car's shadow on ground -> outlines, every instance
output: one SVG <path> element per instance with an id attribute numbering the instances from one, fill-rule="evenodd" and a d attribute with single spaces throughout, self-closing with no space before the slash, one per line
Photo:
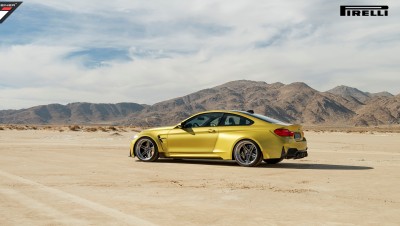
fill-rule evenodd
<path id="1" fill-rule="evenodd" d="M 289 162 L 283 162 L 276 164 L 267 164 L 263 162 L 256 168 L 268 168 L 291 169 L 299 169 L 322 170 L 367 170 L 374 169 L 373 167 L 365 166 L 341 165 L 333 164 L 311 163 Z M 234 161 L 219 160 L 197 159 L 159 159 L 154 163 L 163 163 L 186 164 L 210 165 L 220 166 L 241 167 Z"/>
<path id="2" fill-rule="evenodd" d="M 307 169 L 326 170 L 367 170 L 374 169 L 373 167 L 365 166 L 342 165 L 330 164 L 309 163 L 287 163 L 283 162 L 278 164 L 273 165 L 269 164 L 260 164 L 260 167 L 271 168 L 293 169 Z"/>

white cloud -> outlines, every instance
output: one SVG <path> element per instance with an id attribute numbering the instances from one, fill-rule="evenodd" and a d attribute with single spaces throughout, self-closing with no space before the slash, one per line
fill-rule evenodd
<path id="1" fill-rule="evenodd" d="M 269 83 L 303 81 L 315 88 L 323 91 L 342 84 L 353 86 L 371 92 L 386 90 L 398 95 L 400 80 L 398 74 L 400 67 L 396 56 L 400 50 L 398 2 L 392 1 L 388 3 L 390 16 L 383 18 L 348 18 L 339 16 L 339 5 L 348 2 L 304 1 L 138 1 L 117 0 L 111 2 L 90 0 L 82 1 L 70 1 L 34 0 L 23 4 L 32 7 L 39 4 L 71 16 L 70 20 L 51 22 L 39 33 L 34 33 L 29 42 L 0 48 L 0 94 L 1 108 L 18 108 L 57 102 L 64 103 L 79 101 L 98 102 L 134 102 L 150 104 L 237 79 L 263 80 Z M 66 57 L 77 51 L 92 48 L 112 48 L 125 49 L 132 60 L 107 59 L 104 67 L 89 68 L 83 63 L 92 56 Z"/>

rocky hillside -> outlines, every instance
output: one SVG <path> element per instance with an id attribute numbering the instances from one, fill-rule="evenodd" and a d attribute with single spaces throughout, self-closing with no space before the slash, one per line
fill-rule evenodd
<path id="1" fill-rule="evenodd" d="M 143 110 L 148 105 L 142 105 L 134 103 L 101 104 L 83 103 L 72 103 L 67 105 L 53 104 L 45 105 L 19 110 L 12 110 L 0 111 L 0 123 L 5 124 L 75 124 L 100 123 L 109 124 L 119 120 L 123 120 L 130 115 L 137 113 Z"/>
<path id="2" fill-rule="evenodd" d="M 340 86 L 325 92 L 320 92 L 303 83 L 284 84 L 280 83 L 270 83 L 241 80 L 231 82 L 215 87 L 203 90 L 181 97 L 157 103 L 150 106 L 131 103 L 105 104 L 76 103 L 65 105 L 54 104 L 13 111 L 0 111 L 0 123 L 51 124 L 75 124 L 104 123 L 145 126 L 169 125 L 174 124 L 195 113 L 206 110 L 217 109 L 236 109 L 243 110 L 252 109 L 257 113 L 264 114 L 284 121 L 308 124 L 341 125 L 372 126 L 377 125 L 400 124 L 400 95 L 394 96 L 390 93 L 384 92 L 373 94 L 361 91 L 352 87 Z"/>

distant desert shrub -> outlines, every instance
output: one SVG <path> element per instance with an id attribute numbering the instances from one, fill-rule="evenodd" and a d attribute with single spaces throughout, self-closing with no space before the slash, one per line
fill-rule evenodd
<path id="1" fill-rule="evenodd" d="M 143 130 L 140 128 L 132 128 L 131 130 L 134 132 L 140 132 Z"/>
<path id="2" fill-rule="evenodd" d="M 0 127 L 0 130 L 4 130 L 4 128 L 2 127 Z"/>
<path id="3" fill-rule="evenodd" d="M 87 127 L 89 128 L 85 128 L 84 131 L 87 132 L 96 132 L 98 129 L 94 127 Z"/>
<path id="4" fill-rule="evenodd" d="M 73 125 L 69 126 L 69 129 L 72 131 L 78 131 L 82 128 L 80 126 L 76 125 Z"/>
<path id="5" fill-rule="evenodd" d="M 108 129 L 107 129 L 103 127 L 98 127 L 98 131 L 99 130 L 103 132 L 108 132 Z"/>
<path id="6" fill-rule="evenodd" d="M 118 131 L 118 129 L 113 126 L 109 126 L 108 129 L 114 131 Z"/>
<path id="7" fill-rule="evenodd" d="M 38 128 L 39 127 L 26 125 L 23 127 L 18 128 L 20 129 L 17 128 L 18 126 L 16 128 L 16 129 L 21 130 L 37 130 Z"/>
<path id="8" fill-rule="evenodd" d="M 27 130 L 27 127 L 25 126 L 15 126 L 13 127 L 17 130 Z"/>
<path id="9" fill-rule="evenodd" d="M 120 126 L 119 128 L 118 126 L 119 131 L 123 132 L 127 132 L 124 128 Z"/>
<path id="10" fill-rule="evenodd" d="M 59 129 L 59 132 L 64 132 L 64 130 L 63 129 Z"/>

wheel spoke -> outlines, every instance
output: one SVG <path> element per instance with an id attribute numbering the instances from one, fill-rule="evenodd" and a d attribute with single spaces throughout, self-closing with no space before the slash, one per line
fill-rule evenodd
<path id="1" fill-rule="evenodd" d="M 255 148 L 255 146 L 253 145 L 251 145 L 251 149 L 250 147 L 249 152 L 253 152 L 253 151 Z"/>
<path id="2" fill-rule="evenodd" d="M 255 159 L 257 155 L 255 154 L 257 153 L 252 153 L 251 158 L 252 156 L 254 160 Z"/>
<path id="3" fill-rule="evenodd" d="M 246 163 L 249 163 L 250 161 L 251 153 L 249 152 L 247 153 L 246 154 Z"/>
<path id="4" fill-rule="evenodd" d="M 140 154 L 144 156 L 146 152 L 146 148 L 142 145 L 143 146 L 140 146 L 139 150 Z"/>
<path id="5" fill-rule="evenodd" d="M 145 147 L 143 147 L 143 152 L 142 153 L 143 157 L 147 158 L 148 157 L 147 148 Z"/>
<path id="6" fill-rule="evenodd" d="M 153 148 L 148 148 L 147 152 L 147 156 L 150 157 L 153 155 Z"/>
<path id="7" fill-rule="evenodd" d="M 245 157 L 245 152 L 243 151 L 241 151 L 240 154 L 241 159 L 244 160 L 245 160 L 246 156 Z"/>

